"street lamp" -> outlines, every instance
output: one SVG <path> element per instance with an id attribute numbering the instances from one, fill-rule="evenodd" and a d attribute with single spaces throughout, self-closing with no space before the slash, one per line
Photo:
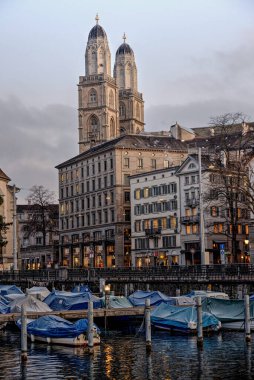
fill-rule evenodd
<path id="1" fill-rule="evenodd" d="M 111 288 L 110 284 L 106 284 L 104 287 L 105 299 L 105 308 L 107 309 L 109 308 L 110 292 L 110 288 Z"/>

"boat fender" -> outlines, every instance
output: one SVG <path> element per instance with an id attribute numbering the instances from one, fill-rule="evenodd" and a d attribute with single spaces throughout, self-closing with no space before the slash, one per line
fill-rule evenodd
<path id="1" fill-rule="evenodd" d="M 197 329 L 197 323 L 192 321 L 190 322 L 188 322 L 188 327 L 189 329 L 193 330 Z"/>
<path id="2" fill-rule="evenodd" d="M 48 344 L 51 343 L 51 338 L 49 337 L 47 337 L 47 342 Z"/>
<path id="3" fill-rule="evenodd" d="M 34 335 L 31 334 L 30 337 L 32 344 L 35 340 L 35 339 Z"/>

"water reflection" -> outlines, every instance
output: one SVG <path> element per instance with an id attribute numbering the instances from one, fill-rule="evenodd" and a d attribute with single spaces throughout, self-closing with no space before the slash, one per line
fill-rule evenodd
<path id="1" fill-rule="evenodd" d="M 25 380 L 74 379 L 101 380 L 105 379 L 138 380 L 151 380 L 155 379 L 172 380 L 201 379 L 199 380 L 235 378 L 254 379 L 253 366 L 253 354 L 254 342 L 246 345 L 243 333 L 228 333 L 204 338 L 203 350 L 198 350 L 196 337 L 171 335 L 163 332 L 154 332 L 152 338 L 152 351 L 148 356 L 145 346 L 145 341 L 143 336 L 136 337 L 123 335 L 116 333 L 104 338 L 100 347 L 96 346 L 93 355 L 89 355 L 86 349 L 57 346 L 50 346 L 35 343 L 28 345 L 28 360 L 26 364 L 20 364 L 20 344 L 18 332 L 10 331 L 0 332 L 0 379 L 9 380 L 21 379 Z"/>

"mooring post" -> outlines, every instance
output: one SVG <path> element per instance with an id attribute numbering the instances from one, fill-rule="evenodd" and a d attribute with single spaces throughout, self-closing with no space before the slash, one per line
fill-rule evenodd
<path id="1" fill-rule="evenodd" d="M 146 351 L 149 352 L 151 351 L 151 325 L 150 308 L 150 300 L 148 297 L 145 302 L 145 324 L 146 342 Z"/>
<path id="2" fill-rule="evenodd" d="M 203 345 L 203 333 L 202 316 L 202 301 L 200 296 L 198 296 L 197 299 L 196 304 L 197 302 L 197 330 L 198 334 L 197 339 L 197 345 L 200 347 L 204 346 Z"/>
<path id="3" fill-rule="evenodd" d="M 94 333 L 93 308 L 93 302 L 91 301 L 89 301 L 88 308 L 88 346 L 89 354 L 93 354 L 94 346 Z"/>
<path id="4" fill-rule="evenodd" d="M 27 359 L 27 317 L 26 310 L 24 305 L 22 305 L 21 308 L 21 359 L 22 361 L 26 361 Z"/>
<path id="5" fill-rule="evenodd" d="M 180 295 L 180 289 L 178 287 L 176 290 L 176 297 L 179 297 Z"/>
<path id="6" fill-rule="evenodd" d="M 150 292 L 148 291 L 150 291 L 149 284 L 148 282 L 146 285 L 146 291 Z"/>
<path id="7" fill-rule="evenodd" d="M 127 299 L 128 296 L 128 284 L 125 284 L 124 287 L 124 294 Z"/>
<path id="8" fill-rule="evenodd" d="M 251 336 L 250 319 L 250 306 L 249 295 L 245 295 L 244 299 L 245 309 L 245 336 L 246 342 L 250 342 L 251 340 Z"/>
<path id="9" fill-rule="evenodd" d="M 62 289 L 63 292 L 65 289 L 65 285 L 63 283 L 61 287 Z"/>
<path id="10" fill-rule="evenodd" d="M 77 288 L 77 292 L 80 293 L 80 285 L 78 285 Z"/>

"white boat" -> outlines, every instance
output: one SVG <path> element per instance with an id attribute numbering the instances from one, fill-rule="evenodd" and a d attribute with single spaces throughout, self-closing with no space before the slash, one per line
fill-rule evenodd
<path id="1" fill-rule="evenodd" d="M 245 324 L 243 320 L 239 321 L 229 322 L 222 322 L 222 329 L 228 330 L 243 331 L 244 331 L 245 327 Z M 254 331 L 254 320 L 251 320 L 250 323 L 250 327 L 251 331 Z"/>
<path id="2" fill-rule="evenodd" d="M 27 334 L 32 342 L 43 342 L 48 344 L 52 344 L 74 346 L 84 346 L 84 347 L 88 345 L 88 340 L 87 333 L 88 323 L 87 319 L 81 319 L 74 323 L 72 323 L 64 319 L 54 315 L 47 315 L 39 318 L 35 320 L 28 320 L 27 325 Z M 93 329 L 94 341 L 94 345 L 100 344 L 100 340 L 99 329 L 94 325 Z M 21 319 L 16 322 L 19 328 L 21 328 Z"/>

